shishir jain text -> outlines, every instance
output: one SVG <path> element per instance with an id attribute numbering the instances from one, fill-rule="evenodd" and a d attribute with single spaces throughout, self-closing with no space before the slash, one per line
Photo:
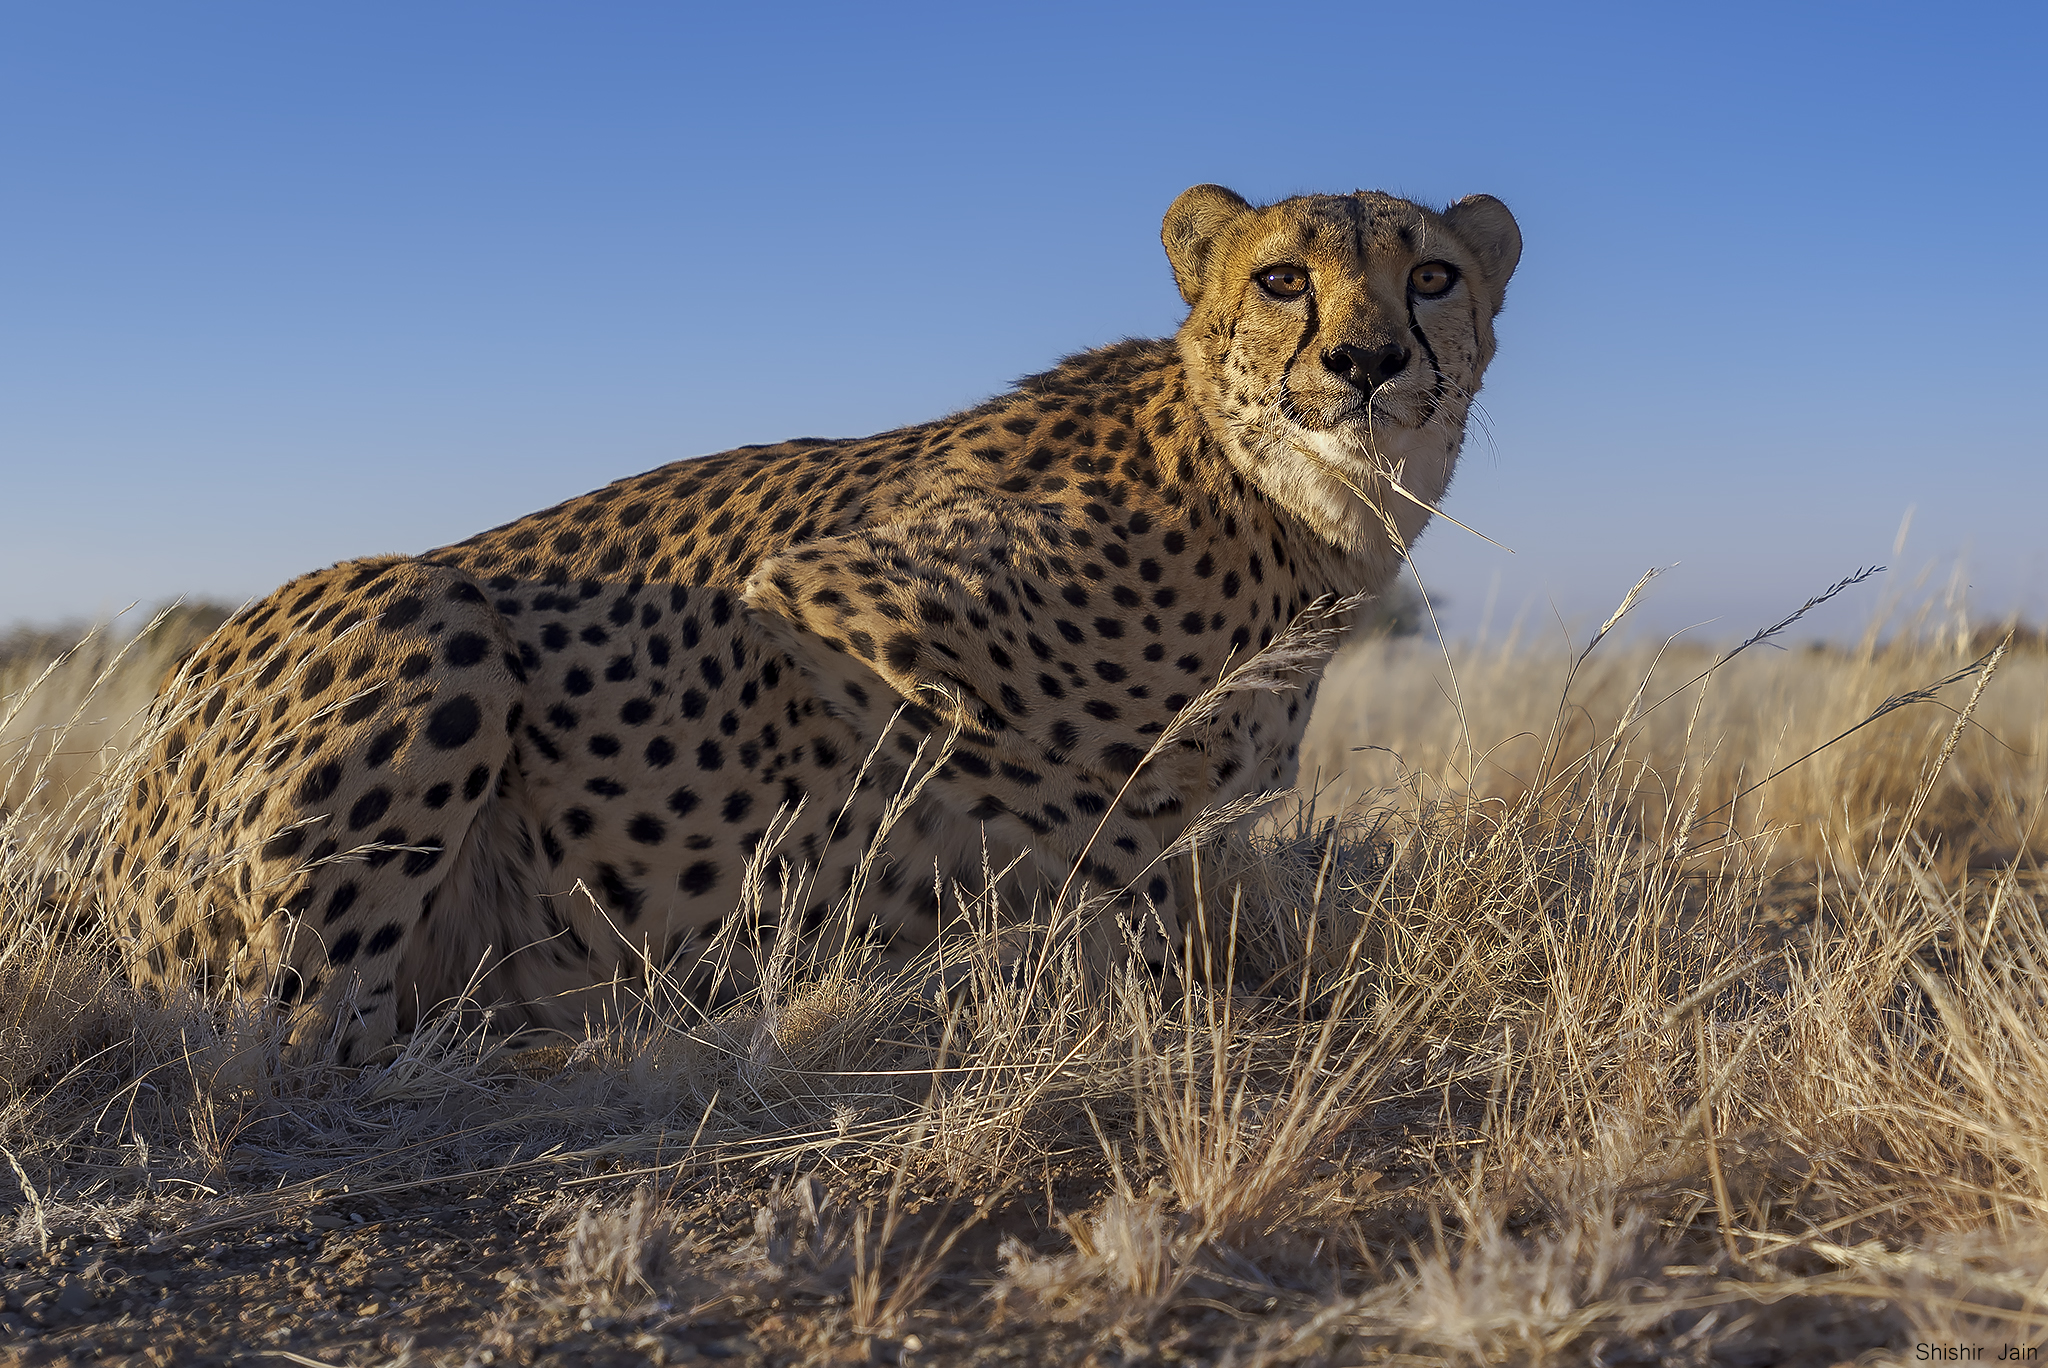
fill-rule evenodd
<path id="1" fill-rule="evenodd" d="M 1977 1362 L 1981 1361 L 2002 1362 L 2039 1361 L 2040 1346 L 2009 1344 L 1998 1346 L 1996 1354 L 1990 1353 L 1987 1346 L 1972 1344 L 1923 1342 L 1915 1344 L 1915 1359 L 1924 1362 Z"/>

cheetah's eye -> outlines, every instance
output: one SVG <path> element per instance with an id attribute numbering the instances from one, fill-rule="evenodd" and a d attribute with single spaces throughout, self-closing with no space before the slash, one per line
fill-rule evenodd
<path id="1" fill-rule="evenodd" d="M 1281 265 L 1264 269 L 1255 276 L 1255 280 L 1268 295 L 1282 299 L 1293 299 L 1305 293 L 1310 283 L 1308 272 L 1303 268 L 1291 265 Z"/>
<path id="2" fill-rule="evenodd" d="M 1418 297 L 1433 298 L 1445 294 L 1458 282 L 1459 274 L 1456 268 L 1444 262 L 1432 261 L 1417 266 L 1410 272 L 1409 285 Z"/>

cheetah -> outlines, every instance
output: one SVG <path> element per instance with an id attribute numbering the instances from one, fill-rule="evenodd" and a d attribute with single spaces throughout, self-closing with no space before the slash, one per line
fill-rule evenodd
<path id="1" fill-rule="evenodd" d="M 866 439 L 797 440 L 677 461 L 432 552 L 358 559 L 300 577 L 239 611 L 174 672 L 157 700 L 152 739 L 109 829 L 101 888 L 138 984 L 224 989 L 287 1012 L 293 1044 L 359 1063 L 468 987 L 531 1027 L 576 1030 L 631 964 L 688 962 L 735 912 L 744 868 L 763 842 L 812 875 L 800 931 L 815 932 L 920 755 L 943 754 L 865 893 L 862 931 L 900 952 L 939 933 L 935 874 L 971 885 L 989 852 L 1051 889 L 1076 879 L 1143 909 L 1153 967 L 1174 951 L 1178 898 L 1161 853 L 1203 808 L 1292 784 L 1313 688 L 1239 696 L 1183 743 L 1139 764 L 1183 707 L 1311 607 L 1378 591 L 1392 578 L 1449 484 L 1522 238 L 1499 200 L 1473 195 L 1440 212 L 1379 192 L 1294 197 L 1263 207 L 1209 184 L 1173 202 L 1161 238 L 1188 315 L 1174 336 L 1085 350 L 974 409 Z"/>

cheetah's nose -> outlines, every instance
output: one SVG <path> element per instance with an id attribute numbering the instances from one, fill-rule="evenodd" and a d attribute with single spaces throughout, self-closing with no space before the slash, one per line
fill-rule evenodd
<path id="1" fill-rule="evenodd" d="M 1337 345 L 1323 354 L 1322 361 L 1327 370 L 1367 394 L 1401 373 L 1409 363 L 1410 353 L 1406 346 L 1397 342 L 1390 342 L 1374 349 L 1347 344 Z"/>

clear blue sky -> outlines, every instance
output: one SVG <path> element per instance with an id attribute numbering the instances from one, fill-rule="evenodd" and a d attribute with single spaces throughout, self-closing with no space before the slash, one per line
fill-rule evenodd
<path id="1" fill-rule="evenodd" d="M 1511 204 L 1527 238 L 1484 408 L 1447 509 L 1518 552 L 1512 557 L 1441 523 L 1422 542 L 1422 571 L 1469 629 L 1498 575 L 1500 620 L 1532 596 L 1578 618 L 1603 614 L 1644 567 L 1671 563 L 1646 620 L 1736 633 L 1860 564 L 1888 560 L 1903 510 L 1918 508 L 1901 569 L 1963 561 L 1984 610 L 2048 607 L 2048 439 L 2042 411 L 2048 269 L 2048 20 L 2026 5 L 756 5 L 436 3 L 0 4 L 0 622 L 89 614 L 184 592 L 239 600 L 302 570 L 366 552 L 424 550 L 668 459 L 795 435 L 860 435 L 960 408 L 1080 347 L 1173 329 L 1181 309 L 1156 238 L 1160 215 L 1182 187 L 1215 180 L 1254 198 L 1371 186 L 1438 203 L 1483 190 Z M 1873 595 L 1821 624 L 1852 631 Z"/>

